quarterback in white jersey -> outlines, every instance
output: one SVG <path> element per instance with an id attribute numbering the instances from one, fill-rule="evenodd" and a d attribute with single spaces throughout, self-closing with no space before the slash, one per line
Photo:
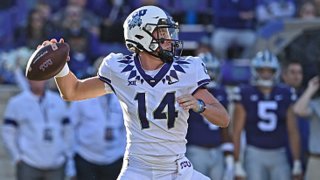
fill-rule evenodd
<path id="1" fill-rule="evenodd" d="M 192 94 L 199 88 L 209 83 L 210 80 L 203 63 L 200 58 L 190 57 L 176 59 L 171 63 L 164 64 L 160 69 L 152 71 L 144 71 L 140 63 L 139 57 L 135 54 L 128 56 L 120 54 L 111 54 L 104 59 L 98 73 L 100 79 L 110 85 L 119 98 L 124 114 L 128 145 L 126 150 L 130 153 L 158 156 L 163 155 L 173 155 L 185 153 L 186 135 L 188 126 L 187 121 L 189 114 L 187 110 L 183 110 L 179 105 L 175 98 L 185 94 Z"/>
<path id="2" fill-rule="evenodd" d="M 184 156 L 186 140 L 187 122 L 190 110 L 200 113 L 212 123 L 221 127 L 226 127 L 229 123 L 228 113 L 218 100 L 209 93 L 204 87 L 209 81 L 205 66 L 200 58 L 190 57 L 182 58 L 177 54 L 182 47 L 182 42 L 177 38 L 178 26 L 166 12 L 156 6 L 145 6 L 135 10 L 128 16 L 123 25 L 126 45 L 130 51 L 135 52 L 131 55 L 111 54 L 104 59 L 97 76 L 83 80 L 79 80 L 70 71 L 67 64 L 55 78 L 61 94 L 64 99 L 70 101 L 90 98 L 114 92 L 118 96 L 123 111 L 127 135 L 127 144 L 122 171 L 118 179 L 122 180 L 133 179 L 141 180 L 162 179 L 200 180 L 208 178 L 194 170 L 189 160 Z M 43 45 L 57 42 L 57 40 L 45 41 Z M 62 38 L 59 42 L 63 43 Z"/>

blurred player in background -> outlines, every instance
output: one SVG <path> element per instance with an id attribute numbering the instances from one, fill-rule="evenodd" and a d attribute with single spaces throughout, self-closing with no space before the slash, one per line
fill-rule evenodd
<path id="1" fill-rule="evenodd" d="M 66 104 L 59 96 L 59 95 L 46 89 L 46 81 L 29 81 L 29 90 L 25 90 L 19 94 L 10 99 L 5 112 L 2 133 L 5 146 L 11 155 L 16 168 L 16 176 L 18 180 L 33 180 L 37 179 L 50 180 L 64 180 L 65 176 L 65 164 L 71 155 L 71 133 L 72 131 L 69 119 L 67 117 L 67 108 Z"/>
<path id="2" fill-rule="evenodd" d="M 292 175 L 297 179 L 302 173 L 302 169 L 299 157 L 300 150 L 299 135 L 296 125 L 296 120 L 292 110 L 292 104 L 296 98 L 294 90 L 285 85 L 278 83 L 280 68 L 277 57 L 269 51 L 262 51 L 257 53 L 253 60 L 251 65 L 252 69 L 252 84 L 240 87 L 237 91 L 237 96 L 235 97 L 234 124 L 234 130 L 233 139 L 235 148 L 234 153 L 234 157 L 236 162 L 235 167 L 235 176 L 239 179 L 246 177 L 249 180 L 262 180 L 266 179 L 275 180 L 290 180 Z M 291 149 L 293 155 L 294 163 L 293 169 L 291 174 L 285 150 L 286 140 L 286 133 L 288 133 Z M 244 169 L 240 157 L 240 138 L 242 130 L 245 130 L 246 146 L 244 156 Z"/>
<path id="3" fill-rule="evenodd" d="M 233 145 L 227 128 L 221 128 L 217 126 L 212 124 L 207 120 L 200 114 L 191 111 L 190 116 L 188 120 L 189 124 L 187 136 L 188 143 L 187 144 L 187 151 L 186 155 L 190 160 L 193 164 L 195 169 L 213 179 L 223 179 L 224 169 L 229 170 L 225 176 L 232 175 L 233 158 L 232 154 L 233 150 Z M 212 55 L 210 45 L 206 43 L 202 42 L 197 49 L 199 52 L 198 56 L 202 58 L 202 59 L 206 65 L 211 81 L 207 86 L 209 92 L 213 94 L 227 110 L 228 107 L 228 99 L 227 94 L 224 87 L 220 86 L 218 83 L 219 81 L 220 63 L 218 59 Z"/>
<path id="4" fill-rule="evenodd" d="M 307 165 L 306 180 L 314 180 L 319 179 L 320 175 L 319 166 L 320 168 L 320 143 L 319 139 L 320 135 L 320 98 L 319 94 L 320 94 L 319 90 L 320 82 L 320 75 L 318 75 L 309 80 L 308 86 L 302 95 L 298 100 L 294 106 L 294 112 L 301 116 L 310 118 L 310 125 L 309 148 L 310 153 Z"/>
<path id="5" fill-rule="evenodd" d="M 229 122 L 228 113 L 219 102 L 205 87 L 210 81 L 204 64 L 199 57 L 180 57 L 178 53 L 182 48 L 182 42 L 177 38 L 178 32 L 178 26 L 166 12 L 156 6 L 144 6 L 133 11 L 127 18 L 123 25 L 126 45 L 133 54 L 127 55 L 111 53 L 106 57 L 101 65 L 97 76 L 83 80 L 77 79 L 67 66 L 56 76 L 56 81 L 63 98 L 70 101 L 91 98 L 114 92 L 119 99 L 123 111 L 127 135 L 127 144 L 122 171 L 118 179 L 124 180 L 129 179 L 136 179 L 140 180 L 149 179 L 180 179 L 186 180 L 190 179 L 199 180 L 208 178 L 194 170 L 189 160 L 185 157 L 186 145 L 187 121 L 190 110 L 200 113 L 212 123 L 221 127 L 227 127 Z M 55 40 L 45 41 L 43 45 L 58 42 Z"/>

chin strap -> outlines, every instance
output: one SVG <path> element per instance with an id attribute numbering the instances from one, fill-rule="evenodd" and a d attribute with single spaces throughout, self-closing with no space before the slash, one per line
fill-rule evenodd
<path id="1" fill-rule="evenodd" d="M 161 61 L 165 63 L 172 62 L 173 58 L 172 56 L 172 60 L 168 59 L 167 59 L 164 57 L 160 57 L 160 55 L 157 55 L 151 52 L 145 51 L 143 51 L 155 57 L 160 59 Z"/>
<path id="2" fill-rule="evenodd" d="M 143 47 L 143 51 L 144 51 L 153 56 L 159 58 L 162 62 L 167 63 L 169 63 L 173 61 L 174 56 L 172 52 L 167 50 L 160 49 L 158 53 L 158 54 L 159 55 L 153 54 L 157 52 L 152 52 L 146 51 Z"/>
<path id="3" fill-rule="evenodd" d="M 159 50 L 158 55 L 154 53 L 158 53 L 156 51 L 150 52 L 145 49 L 142 45 L 134 41 L 130 40 L 126 40 L 126 41 L 136 45 L 136 46 L 138 49 L 148 53 L 149 54 L 153 56 L 158 58 L 165 63 L 169 63 L 173 61 L 174 57 L 174 55 L 173 50 L 170 51 L 162 49 L 159 43 L 160 50 L 159 48 Z M 176 45 L 174 44 L 174 46 L 178 46 Z"/>
<path id="4" fill-rule="evenodd" d="M 171 51 L 161 49 L 158 54 L 159 57 L 162 61 L 166 63 L 167 62 L 172 62 L 173 60 L 174 55 L 173 54 Z"/>
<path id="5" fill-rule="evenodd" d="M 176 49 L 180 47 L 181 46 L 183 46 L 182 43 L 183 42 L 177 41 L 173 42 L 172 41 L 172 46 L 171 51 L 166 50 L 162 49 L 160 45 L 159 44 L 160 49 L 158 54 L 160 59 L 164 62 L 172 62 L 175 56 Z M 181 56 L 182 52 L 181 50 L 180 55 L 177 56 Z"/>

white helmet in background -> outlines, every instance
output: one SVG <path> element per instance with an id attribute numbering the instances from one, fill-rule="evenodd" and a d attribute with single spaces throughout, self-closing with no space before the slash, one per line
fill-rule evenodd
<path id="1" fill-rule="evenodd" d="M 274 86 L 277 81 L 279 80 L 280 70 L 280 66 L 278 60 L 278 59 L 274 54 L 267 50 L 265 50 L 257 53 L 255 57 L 253 59 L 251 65 L 252 79 L 252 83 L 255 85 L 265 87 L 270 87 Z M 272 78 L 268 79 L 263 79 L 259 73 L 258 70 L 263 68 L 269 68 L 273 70 L 273 74 Z"/>
<path id="2" fill-rule="evenodd" d="M 209 52 L 205 52 L 207 53 L 199 53 L 198 57 L 199 56 L 202 59 L 206 66 L 206 68 L 211 79 L 216 81 L 219 80 L 220 76 L 220 63 L 218 59 L 213 55 Z"/>
<path id="3" fill-rule="evenodd" d="M 179 25 L 173 21 L 172 17 L 168 15 L 165 11 L 155 6 L 144 6 L 135 10 L 128 16 L 123 25 L 125 42 L 128 49 L 133 52 L 144 51 L 156 57 L 160 58 L 163 62 L 168 62 L 172 61 L 177 52 L 177 48 L 182 50 L 182 42 L 178 39 Z M 165 31 L 169 38 L 162 38 L 158 39 L 152 35 L 155 29 Z M 160 44 L 166 41 L 171 42 L 171 50 L 166 50 L 161 47 Z"/>

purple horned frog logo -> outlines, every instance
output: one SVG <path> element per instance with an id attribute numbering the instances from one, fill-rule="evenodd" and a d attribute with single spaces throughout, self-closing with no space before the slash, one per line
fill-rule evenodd
<path id="1" fill-rule="evenodd" d="M 134 14 L 133 13 L 132 19 L 128 21 L 129 30 L 130 29 L 131 29 L 135 27 L 135 26 L 139 26 L 140 27 L 142 23 L 141 15 L 142 16 L 144 16 L 146 14 L 147 10 L 148 9 L 143 9 L 139 11 Z"/>

